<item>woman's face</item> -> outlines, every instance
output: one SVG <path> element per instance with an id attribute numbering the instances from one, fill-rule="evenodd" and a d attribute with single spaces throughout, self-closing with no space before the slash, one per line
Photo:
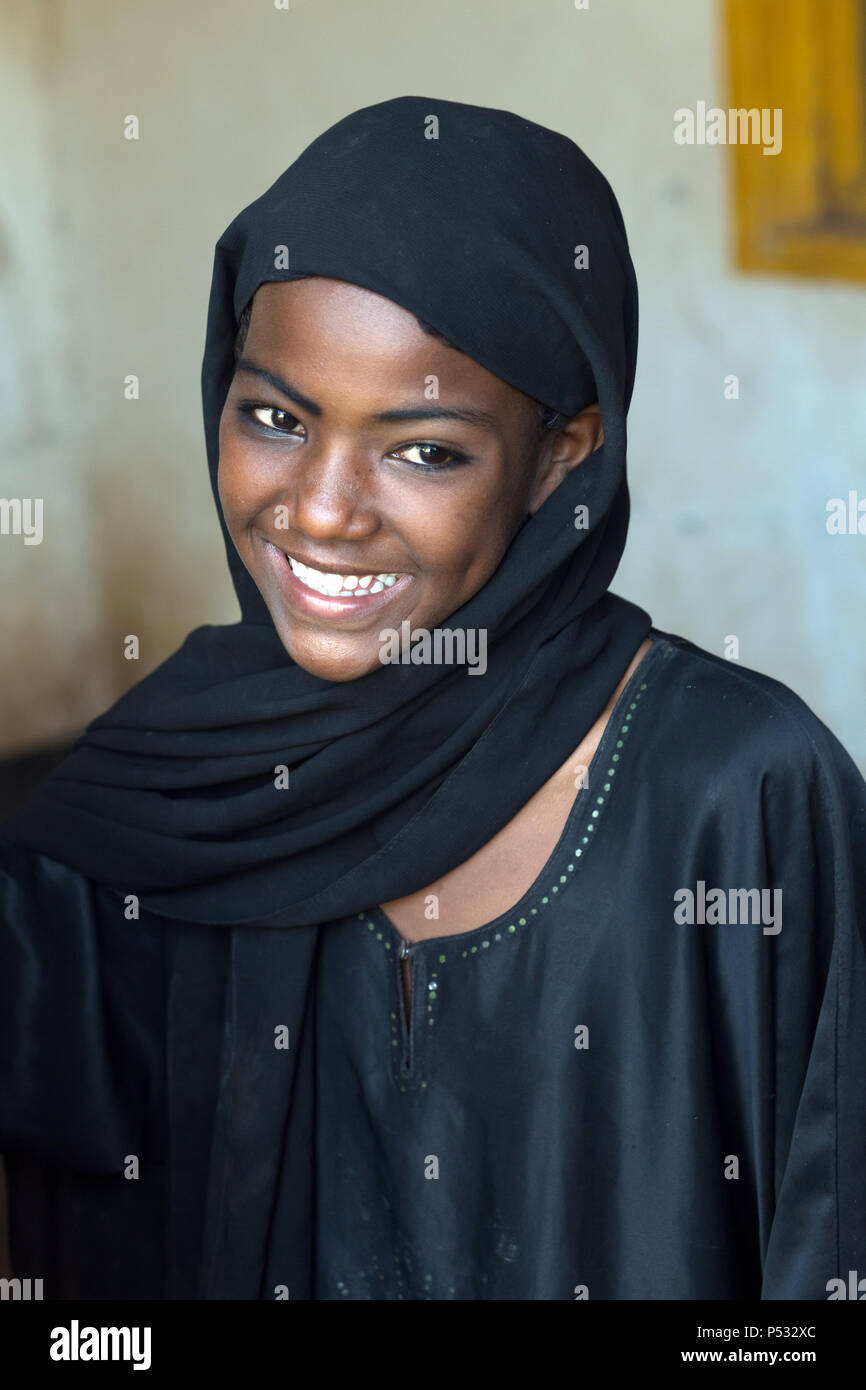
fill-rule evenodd
<path id="1" fill-rule="evenodd" d="M 539 441 L 533 402 L 471 359 L 424 332 L 413 315 L 381 296 L 344 282 L 315 277 L 262 285 L 255 295 L 247 339 L 221 416 L 218 488 L 227 527 L 240 556 L 262 595 L 283 645 L 295 662 L 317 676 L 334 681 L 352 680 L 379 667 L 382 629 L 435 629 L 460 607 L 492 576 L 520 525 L 576 463 L 602 441 L 598 407 L 591 407 L 555 435 Z"/>

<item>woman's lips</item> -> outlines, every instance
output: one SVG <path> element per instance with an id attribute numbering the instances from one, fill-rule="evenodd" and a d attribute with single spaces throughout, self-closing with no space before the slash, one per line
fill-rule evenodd
<path id="1" fill-rule="evenodd" d="M 293 571 L 287 555 L 270 542 L 266 542 L 265 547 L 289 607 L 304 616 L 333 621 L 363 619 L 378 612 L 406 589 L 413 579 L 413 575 L 406 573 L 397 578 L 393 584 L 374 593 L 369 593 L 372 583 L 365 589 L 358 588 L 346 595 L 325 595 L 308 586 Z"/>

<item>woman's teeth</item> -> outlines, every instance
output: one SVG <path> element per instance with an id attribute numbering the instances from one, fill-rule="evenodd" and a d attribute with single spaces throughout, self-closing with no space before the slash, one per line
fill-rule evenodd
<path id="1" fill-rule="evenodd" d="M 320 572 L 295 560 L 292 556 L 287 556 L 292 571 L 306 586 L 326 596 L 332 597 L 345 596 L 357 596 L 359 590 L 364 591 L 371 595 L 380 592 L 386 587 L 390 587 L 404 575 L 397 573 L 382 573 L 375 575 L 344 575 L 327 572 Z"/>

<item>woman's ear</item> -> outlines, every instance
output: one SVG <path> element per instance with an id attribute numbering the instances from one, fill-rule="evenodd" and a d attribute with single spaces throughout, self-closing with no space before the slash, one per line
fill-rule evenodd
<path id="1" fill-rule="evenodd" d="M 599 402 L 594 402 L 552 432 L 550 440 L 545 442 L 539 456 L 539 469 L 530 498 L 529 513 L 534 514 L 565 477 L 587 457 L 602 445 L 604 436 Z"/>

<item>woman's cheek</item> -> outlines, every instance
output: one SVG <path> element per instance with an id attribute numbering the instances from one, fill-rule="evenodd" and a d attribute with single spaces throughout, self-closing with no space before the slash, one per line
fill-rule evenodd
<path id="1" fill-rule="evenodd" d="M 218 490 L 227 522 L 238 525 L 243 523 L 247 516 L 257 514 L 265 504 L 266 499 L 254 462 L 246 451 L 233 445 L 230 436 L 221 450 L 218 471 Z"/>

